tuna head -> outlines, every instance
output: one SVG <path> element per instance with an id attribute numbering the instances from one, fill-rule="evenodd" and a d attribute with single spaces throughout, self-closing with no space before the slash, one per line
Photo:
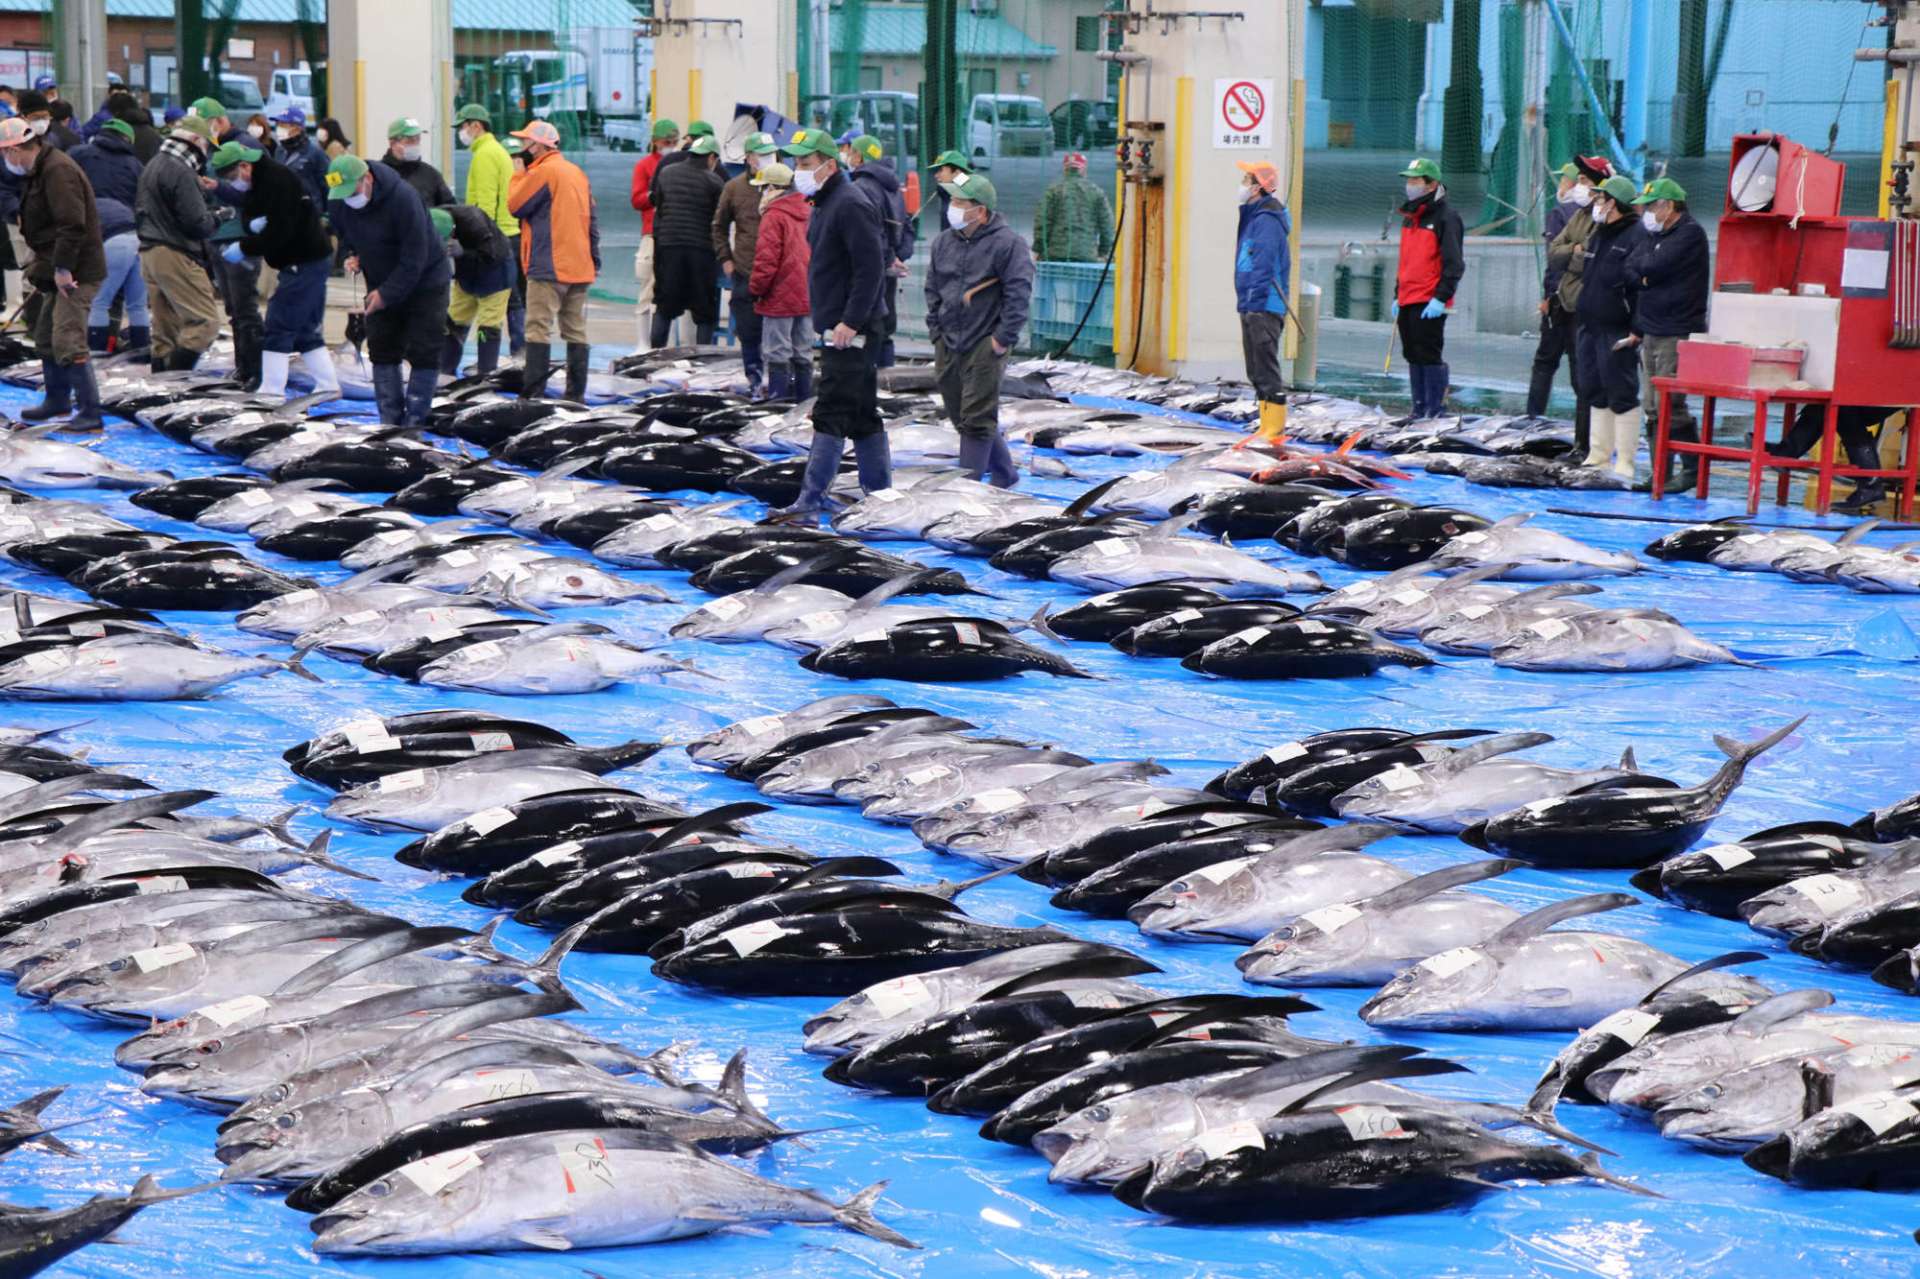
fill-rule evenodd
<path id="1" fill-rule="evenodd" d="M 1427 958 L 1392 979 L 1360 1007 L 1359 1014 L 1368 1024 L 1402 1029 L 1447 1028 L 1453 1026 L 1462 1009 L 1470 1008 L 1496 988 L 1503 964 L 1496 956 L 1478 947 L 1458 947 Z"/>
<path id="2" fill-rule="evenodd" d="M 369 1147 L 400 1126 L 380 1089 L 356 1088 L 281 1111 L 264 1120 L 247 1120 L 222 1127 L 215 1154 L 227 1166 L 222 1173 L 223 1182 L 273 1182 L 303 1179 L 361 1149 Z"/>
<path id="3" fill-rule="evenodd" d="M 1032 1145 L 1051 1165 L 1049 1182 L 1114 1184 L 1148 1164 L 1155 1153 L 1194 1135 L 1205 1123 L 1189 1086 L 1156 1084 L 1088 1107 L 1034 1136 Z"/>

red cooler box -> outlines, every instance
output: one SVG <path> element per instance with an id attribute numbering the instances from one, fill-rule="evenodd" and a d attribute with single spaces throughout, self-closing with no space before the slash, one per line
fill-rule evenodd
<path id="1" fill-rule="evenodd" d="M 1685 381 L 1713 385 L 1758 388 L 1780 388 L 1797 379 L 1806 353 L 1800 348 L 1764 347 L 1690 339 L 1681 341 L 1678 347 L 1677 376 Z"/>

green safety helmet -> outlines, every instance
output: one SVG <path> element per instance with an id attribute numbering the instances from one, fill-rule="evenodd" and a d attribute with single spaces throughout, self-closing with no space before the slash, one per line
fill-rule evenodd
<path id="1" fill-rule="evenodd" d="M 689 137 L 714 136 L 714 130 L 710 123 L 703 120 L 695 119 L 688 126 L 687 133 Z"/>
<path id="2" fill-rule="evenodd" d="M 659 140 L 679 137 L 679 128 L 675 121 L 665 118 L 655 119 L 651 127 L 650 136 L 652 140 Z"/>
<path id="3" fill-rule="evenodd" d="M 352 195 L 358 184 L 369 172 L 367 163 L 357 155 L 348 152 L 335 157 L 329 164 L 325 177 L 329 200 L 343 200 Z"/>
<path id="4" fill-rule="evenodd" d="M 701 156 L 717 154 L 719 150 L 718 144 L 712 135 L 702 135 L 694 140 L 689 149 L 691 154 Z"/>
<path id="5" fill-rule="evenodd" d="M 1631 180 L 1616 173 L 1600 184 L 1597 190 L 1619 205 L 1624 206 L 1633 203 L 1636 197 L 1636 190 Z"/>
<path id="6" fill-rule="evenodd" d="M 838 159 L 838 148 L 832 133 L 823 129 L 797 130 L 791 141 L 780 149 L 784 155 L 796 157 L 813 154 L 833 159 Z"/>

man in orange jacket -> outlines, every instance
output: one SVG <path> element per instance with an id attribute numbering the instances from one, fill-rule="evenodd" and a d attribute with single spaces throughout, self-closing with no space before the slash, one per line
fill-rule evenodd
<path id="1" fill-rule="evenodd" d="M 518 168 L 509 185 L 508 207 L 521 224 L 521 263 L 527 283 L 527 339 L 522 397 L 532 399 L 544 396 L 550 365 L 552 333 L 556 323 L 566 347 L 565 395 L 568 400 L 582 400 L 586 387 L 590 347 L 585 322 L 585 298 L 601 264 L 597 212 L 587 176 L 560 154 L 561 138 L 552 123 L 536 119 L 511 136 L 524 140 L 524 168 Z"/>

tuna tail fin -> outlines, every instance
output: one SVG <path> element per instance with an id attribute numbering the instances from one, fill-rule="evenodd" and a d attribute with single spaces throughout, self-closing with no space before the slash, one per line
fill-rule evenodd
<path id="1" fill-rule="evenodd" d="M 1804 715 L 1755 742 L 1743 743 L 1718 735 L 1713 738 L 1716 745 L 1735 765 L 1743 766 L 1780 743 L 1803 725 L 1808 717 Z"/>
<path id="2" fill-rule="evenodd" d="M 1563 1062 L 1557 1057 L 1548 1067 L 1524 1105 L 1524 1110 L 1529 1116 L 1553 1120 L 1559 1102 L 1562 1098 L 1568 1081 Z"/>
<path id="3" fill-rule="evenodd" d="M 833 1219 L 846 1228 L 904 1249 L 917 1250 L 922 1246 L 880 1223 L 873 1213 L 874 1205 L 889 1183 L 883 1180 L 861 1190 L 844 1203 L 831 1208 Z"/>
<path id="4" fill-rule="evenodd" d="M 1623 893 L 1594 893 L 1550 904 L 1521 917 L 1502 929 L 1481 945 L 1510 944 L 1523 941 L 1567 920 L 1641 904 L 1639 898 Z"/>
<path id="5" fill-rule="evenodd" d="M 780 1132 L 779 1126 L 752 1101 L 746 1089 L 746 1069 L 747 1049 L 743 1047 L 735 1052 L 727 1062 L 721 1079 L 714 1091 L 715 1096 L 736 1113 L 756 1123 L 765 1125 L 769 1132 Z"/>
<path id="6" fill-rule="evenodd" d="M 461 952 L 491 963 L 496 963 L 510 958 L 495 947 L 493 943 L 499 928 L 508 916 L 501 914 L 490 919 L 481 928 L 458 942 L 456 948 Z"/>
<path id="7" fill-rule="evenodd" d="M 1026 619 L 1026 625 L 1057 645 L 1067 642 L 1049 626 L 1048 620 L 1051 604 L 1043 602 L 1035 612 Z"/>
<path id="8" fill-rule="evenodd" d="M 275 661 L 276 668 L 314 683 L 324 683 L 321 677 L 310 671 L 303 663 L 305 657 L 313 650 L 313 646 L 297 648 L 292 656 L 286 659 Z"/>
<path id="9" fill-rule="evenodd" d="M 278 843 L 291 848 L 303 848 L 301 841 L 293 835 L 290 829 L 290 821 L 305 810 L 305 805 L 297 804 L 269 817 L 261 824 L 263 831 Z"/>
<path id="10" fill-rule="evenodd" d="M 489 572 L 472 584 L 466 593 L 470 597 L 542 618 L 552 619 L 552 613 L 530 602 L 518 591 L 514 577 L 493 572 Z"/>
<path id="11" fill-rule="evenodd" d="M 561 963 L 591 927 L 590 921 L 581 921 L 559 934 L 548 948 L 533 964 L 527 975 L 529 981 L 545 990 L 564 993 L 566 989 L 560 977 Z M 503 915 L 494 920 L 495 926 L 508 917 Z"/>
<path id="12" fill-rule="evenodd" d="M 1638 1196 L 1660 1199 L 1667 1198 L 1658 1192 L 1618 1177 L 1606 1171 L 1600 1164 L 1598 1155 L 1588 1154 L 1575 1160 L 1585 1176 L 1594 1180 Z"/>
<path id="13" fill-rule="evenodd" d="M 1623 752 L 1618 765 L 1619 770 L 1630 772 L 1639 772 L 1633 746 L 1628 746 Z"/>
<path id="14" fill-rule="evenodd" d="M 926 891 L 930 894 L 950 901 L 963 892 L 1014 873 L 1024 867 L 1024 863 L 1016 862 L 970 879 L 959 881 L 951 881 L 943 880 Z"/>
<path id="15" fill-rule="evenodd" d="M 302 849 L 299 854 L 300 860 L 350 878 L 370 882 L 381 882 L 377 876 L 351 868 L 329 855 L 329 849 L 332 832 L 328 830 L 322 832 Z"/>
<path id="16" fill-rule="evenodd" d="M 1652 1001 L 1679 983 L 1711 971 L 1758 962 L 1768 957 L 1761 951 L 1737 951 L 1716 956 L 1692 966 L 1652 989 L 1639 1003 L 1644 1007 L 1650 1005 Z"/>

